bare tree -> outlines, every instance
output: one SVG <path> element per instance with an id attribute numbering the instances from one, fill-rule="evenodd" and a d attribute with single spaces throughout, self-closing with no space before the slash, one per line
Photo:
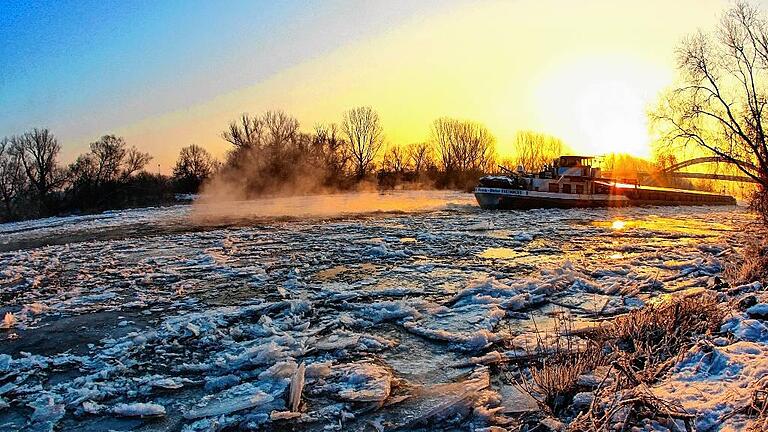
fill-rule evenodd
<path id="1" fill-rule="evenodd" d="M 558 138 L 545 134 L 529 131 L 521 131 L 517 133 L 514 144 L 515 163 L 521 166 L 528 171 L 532 171 L 542 168 L 544 164 L 550 163 L 562 154 L 564 146 L 562 141 Z"/>
<path id="2" fill-rule="evenodd" d="M 406 151 L 408 161 L 415 173 L 418 174 L 427 169 L 433 162 L 432 148 L 427 142 L 411 143 L 407 146 Z"/>
<path id="3" fill-rule="evenodd" d="M 129 147 L 123 138 L 112 135 L 104 135 L 96 141 L 90 144 L 90 156 L 95 164 L 94 183 L 96 187 L 108 182 L 112 182 L 125 179 L 144 168 L 152 158 L 149 154 L 140 151 L 134 147 Z M 80 169 L 84 169 L 85 160 L 82 160 Z"/>
<path id="4" fill-rule="evenodd" d="M 198 145 L 192 144 L 192 145 L 182 148 L 172 173 L 178 182 L 183 183 L 184 190 L 196 192 L 201 184 L 213 174 L 219 164 L 208 151 Z"/>
<path id="5" fill-rule="evenodd" d="M 21 163 L 18 154 L 12 153 L 12 140 L 6 137 L 0 140 L 0 198 L 2 199 L 5 210 L 5 215 L 4 220 L 10 220 L 14 218 L 16 211 L 16 205 L 20 198 L 26 186 L 25 178 Z"/>
<path id="6" fill-rule="evenodd" d="M 686 38 L 677 49 L 677 64 L 680 82 L 663 97 L 659 107 L 651 115 L 652 122 L 660 132 L 662 143 L 668 147 L 667 153 L 681 152 L 690 144 L 696 149 L 722 158 L 734 164 L 746 175 L 757 181 L 764 192 L 768 186 L 768 148 L 764 122 L 768 100 L 768 31 L 764 14 L 747 2 L 739 1 L 724 13 L 715 32 L 709 33 L 698 32 Z"/>
<path id="7" fill-rule="evenodd" d="M 319 124 L 315 126 L 315 132 L 313 138 L 313 144 L 317 152 L 318 152 L 327 171 L 327 176 L 333 178 L 337 179 L 344 175 L 347 171 L 350 160 L 350 155 L 348 151 L 348 145 L 342 137 L 337 124 L 333 123 L 329 124 Z"/>
<path id="8" fill-rule="evenodd" d="M 152 160 L 152 156 L 148 153 L 140 151 L 134 147 L 131 147 L 126 150 L 125 156 L 122 162 L 122 168 L 121 177 L 126 178 L 144 169 L 145 166 Z"/>
<path id="9" fill-rule="evenodd" d="M 63 172 L 57 165 L 57 158 L 61 148 L 53 134 L 47 129 L 36 129 L 12 138 L 11 152 L 18 158 L 27 178 L 44 207 L 50 211 L 50 194 L 64 182 L 65 176 Z"/>
<path id="10" fill-rule="evenodd" d="M 458 121 L 450 118 L 438 118 L 433 123 L 431 127 L 431 134 L 430 139 L 434 144 L 443 168 L 446 172 L 450 172 L 456 170 L 456 164 L 454 148 L 454 143 L 456 135 L 455 131 Z"/>
<path id="11" fill-rule="evenodd" d="M 126 153 L 126 144 L 123 138 L 112 135 L 104 135 L 98 140 L 90 144 L 90 149 L 96 164 L 96 168 L 95 181 L 97 185 L 109 181 L 114 181 L 119 176 L 120 172 L 121 164 Z"/>
<path id="12" fill-rule="evenodd" d="M 439 118 L 433 122 L 431 133 L 431 140 L 437 149 L 439 157 L 445 171 L 450 173 L 456 171 L 460 172 L 479 171 L 487 170 L 490 166 L 495 157 L 495 139 L 488 129 L 480 123 L 469 121 L 446 118 Z"/>
<path id="13" fill-rule="evenodd" d="M 409 163 L 409 159 L 407 153 L 401 146 L 394 145 L 389 147 L 385 153 L 383 159 L 382 164 L 385 171 L 397 173 L 402 173 L 407 170 Z"/>
<path id="14" fill-rule="evenodd" d="M 260 120 L 269 136 L 268 139 L 268 144 L 273 145 L 280 145 L 293 139 L 298 132 L 299 126 L 298 120 L 282 111 L 268 111 L 262 115 Z"/>
<path id="15" fill-rule="evenodd" d="M 363 178 L 370 170 L 373 162 L 378 155 L 383 144 L 383 130 L 379 118 L 378 113 L 369 106 L 354 108 L 344 113 L 342 125 L 342 130 L 346 137 L 349 148 L 349 152 L 352 157 L 356 174 L 359 179 Z"/>
<path id="16" fill-rule="evenodd" d="M 257 117 L 253 117 L 246 113 L 242 113 L 240 122 L 234 121 L 230 122 L 228 129 L 222 133 L 222 138 L 234 146 L 239 149 L 246 149 L 255 148 L 260 146 L 264 129 L 264 124 L 261 118 Z"/>

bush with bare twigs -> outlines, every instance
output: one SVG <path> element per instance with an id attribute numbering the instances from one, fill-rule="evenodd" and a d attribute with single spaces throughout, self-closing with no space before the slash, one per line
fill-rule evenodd
<path id="1" fill-rule="evenodd" d="M 573 432 L 594 431 L 635 430 L 632 426 L 646 424 L 650 421 L 655 421 L 669 430 L 692 432 L 694 416 L 685 411 L 683 407 L 676 403 L 670 402 L 656 396 L 647 385 L 640 383 L 629 389 L 622 389 L 621 380 L 617 380 L 597 389 L 594 400 L 588 409 L 577 416 L 569 425 L 568 430 Z M 623 373 L 626 380 L 631 382 L 637 379 L 631 372 L 625 369 L 615 371 Z"/>
<path id="2" fill-rule="evenodd" d="M 616 354 L 617 360 L 621 360 L 634 370 L 641 382 L 649 383 L 654 381 L 673 365 L 678 356 L 692 346 L 698 338 L 718 330 L 725 316 L 725 308 L 714 293 L 704 292 L 697 295 L 677 297 L 651 304 L 646 307 L 616 318 L 598 328 L 595 333 L 594 338 L 611 348 Z"/>
<path id="3" fill-rule="evenodd" d="M 528 362 L 528 367 L 516 374 L 509 370 L 505 371 L 507 378 L 528 394 L 553 413 L 557 413 L 568 406 L 578 389 L 577 381 L 580 376 L 605 363 L 605 357 L 602 349 L 593 342 L 572 336 L 573 323 L 570 314 L 564 318 L 558 315 L 555 319 L 553 334 L 547 334 L 534 325 L 534 331 L 537 343 L 535 347 L 525 347 L 525 358 L 534 360 Z"/>
<path id="4" fill-rule="evenodd" d="M 574 331 L 572 319 L 556 317 L 553 334 L 546 334 L 535 327 L 536 347 L 525 349 L 526 366 L 521 368 L 508 367 L 506 374 L 508 379 L 537 400 L 546 411 L 557 416 L 576 416 L 569 426 L 569 430 L 608 430 L 655 421 L 671 430 L 692 431 L 693 417 L 679 405 L 656 397 L 648 386 L 656 381 L 675 364 L 678 358 L 704 336 L 715 333 L 725 317 L 726 307 L 714 292 L 704 291 L 656 301 L 643 308 L 615 318 L 598 326 Z M 575 407 L 572 403 L 575 393 L 591 389 L 595 398 L 589 406 Z M 579 378 L 593 373 L 601 366 L 602 382 L 595 388 L 584 388 Z"/>
<path id="5" fill-rule="evenodd" d="M 725 265 L 724 277 L 733 284 L 739 285 L 749 283 L 755 281 L 761 281 L 765 282 L 768 278 L 768 242 L 760 241 L 754 241 L 746 246 L 738 259 L 733 259 Z"/>

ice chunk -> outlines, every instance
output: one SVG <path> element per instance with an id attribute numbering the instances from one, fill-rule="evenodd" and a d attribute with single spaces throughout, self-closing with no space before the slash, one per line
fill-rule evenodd
<path id="1" fill-rule="evenodd" d="M 291 380 L 289 394 L 289 408 L 294 412 L 298 411 L 301 401 L 302 390 L 303 390 L 305 379 L 305 373 L 306 367 L 303 361 L 295 371 Z"/>
<path id="2" fill-rule="evenodd" d="M 9 370 L 12 359 L 11 355 L 5 354 L 0 354 L 0 372 L 6 372 Z"/>
<path id="3" fill-rule="evenodd" d="M 238 376 L 231 374 L 217 377 L 206 377 L 204 389 L 208 392 L 212 392 L 222 390 L 226 388 L 231 387 L 240 383 L 240 379 Z"/>
<path id="4" fill-rule="evenodd" d="M 419 320 L 405 322 L 403 326 L 408 331 L 427 338 L 449 342 L 458 350 L 471 352 L 483 349 L 499 338 L 493 331 L 500 320 L 506 315 L 505 311 L 495 304 L 469 304 L 465 306 L 439 309 L 432 309 Z"/>
<path id="5" fill-rule="evenodd" d="M 124 403 L 113 406 L 110 410 L 112 413 L 118 416 L 129 417 L 141 417 L 164 416 L 166 411 L 164 406 L 154 403 Z"/>
<path id="6" fill-rule="evenodd" d="M 185 418 L 193 419 L 223 415 L 251 408 L 271 402 L 274 398 L 266 393 L 261 392 L 256 394 L 251 395 L 240 398 L 229 399 L 213 402 L 203 407 L 189 410 L 185 415 Z"/>
<path id="7" fill-rule="evenodd" d="M 330 375 L 332 371 L 332 362 L 318 362 L 316 363 L 312 363 L 306 366 L 305 374 L 307 378 L 321 378 Z"/>
<path id="8" fill-rule="evenodd" d="M 768 304 L 764 303 L 760 303 L 752 306 L 747 309 L 746 313 L 752 317 L 757 318 L 761 318 L 768 317 Z"/>
<path id="9" fill-rule="evenodd" d="M 397 342 L 380 336 L 353 333 L 341 331 L 318 341 L 314 345 L 315 348 L 322 351 L 331 351 L 343 349 L 355 349 L 362 352 L 376 352 L 396 346 Z"/>
<path id="10" fill-rule="evenodd" d="M 737 316 L 726 321 L 721 327 L 721 332 L 729 332 L 740 339 L 747 341 L 759 341 L 768 342 L 768 327 L 761 321 L 753 319 L 745 319 Z"/>
<path id="11" fill-rule="evenodd" d="M 473 371 L 467 379 L 461 382 L 437 385 L 431 388 L 422 389 L 422 395 L 415 402 L 421 399 L 421 409 L 417 410 L 416 416 L 403 424 L 403 430 L 418 425 L 425 425 L 434 422 L 442 423 L 448 420 L 466 417 L 473 407 L 480 391 L 489 387 L 490 383 L 490 377 L 488 368 L 484 366 Z"/>
<path id="12" fill-rule="evenodd" d="M 503 385 L 500 390 L 500 394 L 502 399 L 502 408 L 504 413 L 513 414 L 536 412 L 540 410 L 538 402 L 531 396 L 516 386 L 512 385 Z"/>
<path id="13" fill-rule="evenodd" d="M 30 418 L 34 431 L 53 431 L 59 421 L 65 414 L 65 405 L 60 403 L 56 403 L 51 395 L 43 395 L 27 405 L 34 409 Z"/>
<path id="14" fill-rule="evenodd" d="M 275 394 L 283 394 L 287 385 L 281 380 L 277 382 L 263 382 L 258 386 L 251 383 L 246 383 L 229 389 L 216 396 L 206 396 L 196 407 L 191 407 L 183 416 L 188 419 L 194 419 L 226 415 L 244 410 L 258 407 L 260 412 L 266 412 L 284 407 L 284 402 L 275 400 Z"/>
<path id="15" fill-rule="evenodd" d="M 761 281 L 756 281 L 749 284 L 740 285 L 729 290 L 729 293 L 732 295 L 740 294 L 741 293 L 761 291 L 763 288 Z"/>
<path id="16" fill-rule="evenodd" d="M 269 378 L 288 378 L 294 375 L 297 369 L 297 365 L 295 361 L 291 360 L 276 363 L 264 371 L 259 374 L 259 379 L 262 380 Z"/>
<path id="17" fill-rule="evenodd" d="M 412 306 L 413 302 L 399 300 L 401 301 L 387 301 L 374 303 L 366 305 L 352 305 L 361 317 L 376 323 L 387 321 L 398 320 L 405 318 L 415 318 L 420 316 L 420 313 Z"/>
<path id="18" fill-rule="evenodd" d="M 89 401 L 84 401 L 82 404 L 83 411 L 86 413 L 91 414 L 98 414 L 105 410 L 106 408 L 105 406 L 95 402 Z"/>
<path id="19" fill-rule="evenodd" d="M 387 368 L 373 363 L 359 362 L 357 363 L 344 364 L 335 366 L 333 372 L 333 383 L 326 386 L 325 390 L 334 392 L 343 399 L 355 402 L 380 402 L 384 400 L 389 396 L 391 389 L 392 374 Z"/>
<path id="20" fill-rule="evenodd" d="M 154 376 L 147 379 L 147 384 L 155 388 L 160 388 L 169 390 L 183 388 L 184 383 L 188 383 L 191 381 L 189 379 L 177 377 L 172 377 Z"/>
<path id="21" fill-rule="evenodd" d="M 573 407 L 580 409 L 591 405 L 595 397 L 594 392 L 579 392 L 574 395 L 572 403 Z"/>

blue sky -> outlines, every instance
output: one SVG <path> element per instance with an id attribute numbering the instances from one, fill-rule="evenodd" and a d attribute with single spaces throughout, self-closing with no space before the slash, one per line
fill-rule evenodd
<path id="1" fill-rule="evenodd" d="M 261 81 L 283 69 L 321 55 L 347 43 L 382 32 L 415 15 L 448 6 L 450 2 L 424 1 L 364 2 L 342 1 L 201 1 L 197 0 L 127 1 L 29 1 L 3 0 L 0 4 L 0 136 L 19 133 L 31 127 L 47 126 L 66 139 L 96 135 L 127 124 L 206 101 L 220 94 Z"/>
<path id="2" fill-rule="evenodd" d="M 728 0 L 649 0 L 642 2 L 606 0 L 331 0 L 284 1 L 226 0 L 84 0 L 38 1 L 0 0 L 0 137 L 48 126 L 63 145 L 61 162 L 70 162 L 102 134 L 114 133 L 155 156 L 153 163 L 168 173 L 181 147 L 194 143 L 206 147 L 220 158 L 229 149 L 219 134 L 239 113 L 281 108 L 298 118 L 306 131 L 319 122 L 338 122 L 343 111 L 357 105 L 372 105 L 380 114 L 389 146 L 426 140 L 433 119 L 445 115 L 482 121 L 497 136 L 497 149 L 502 156 L 509 154 L 516 132 L 530 129 L 559 136 L 577 151 L 597 154 L 618 150 L 646 156 L 649 151 L 646 108 L 674 78 L 674 48 L 685 34 L 713 27 Z M 614 149 L 618 135 L 625 137 L 620 149 Z"/>

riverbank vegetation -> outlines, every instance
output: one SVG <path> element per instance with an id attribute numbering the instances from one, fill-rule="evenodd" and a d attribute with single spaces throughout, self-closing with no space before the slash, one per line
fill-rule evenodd
<path id="1" fill-rule="evenodd" d="M 195 144 L 182 148 L 171 175 L 150 172 L 149 168 L 152 156 L 127 143 L 123 137 L 107 134 L 90 144 L 90 150 L 68 165 L 61 162 L 61 144 L 49 129 L 36 129 L 0 139 L 0 222 L 72 213 L 83 213 L 139 206 L 161 205 L 175 202 L 178 194 L 195 194 L 201 192 L 223 199 L 247 199 L 262 196 L 321 193 L 341 191 L 439 188 L 469 190 L 481 175 L 497 171 L 496 137 L 483 125 L 474 121 L 443 117 L 430 124 L 424 141 L 400 145 L 387 141 L 379 115 L 373 108 L 362 106 L 344 112 L 339 123 L 317 124 L 308 132 L 302 129 L 299 120 L 283 111 L 269 111 L 255 115 L 246 113 L 230 123 L 220 135 L 230 146 L 222 161 L 218 161 L 204 148 Z M 558 157 L 563 147 L 561 140 L 542 134 L 527 132 L 520 134 L 516 143 L 517 157 L 503 161 L 509 165 L 537 166 Z"/>

